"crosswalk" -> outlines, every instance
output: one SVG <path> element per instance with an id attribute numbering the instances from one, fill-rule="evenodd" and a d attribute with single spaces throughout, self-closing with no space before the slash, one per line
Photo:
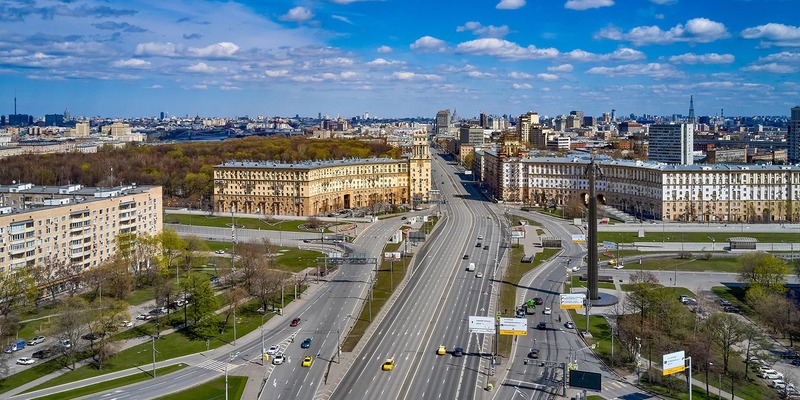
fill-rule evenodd
<path id="1" fill-rule="evenodd" d="M 223 361 L 215 360 L 211 359 L 213 360 L 208 360 L 201 363 L 197 365 L 197 367 L 219 372 L 224 372 L 227 364 Z M 237 363 L 232 362 L 227 365 L 228 372 L 229 371 L 239 366 Z"/>

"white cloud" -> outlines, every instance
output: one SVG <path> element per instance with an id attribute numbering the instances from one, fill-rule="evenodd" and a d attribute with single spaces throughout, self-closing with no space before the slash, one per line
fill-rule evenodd
<path id="1" fill-rule="evenodd" d="M 625 34 L 618 28 L 612 26 L 602 29 L 593 36 L 597 39 L 626 40 L 640 45 L 655 44 L 668 44 L 677 42 L 706 43 L 729 37 L 730 36 L 724 24 L 710 20 L 706 18 L 694 18 L 686 22 L 686 24 L 679 24 L 665 31 L 657 26 L 644 26 L 634 27 Z"/>
<path id="2" fill-rule="evenodd" d="M 236 86 L 226 85 L 222 85 L 221 87 L 220 85 L 220 90 L 227 91 L 233 91 L 242 90 L 242 88 Z"/>
<path id="3" fill-rule="evenodd" d="M 677 2 L 677 0 L 649 0 L 653 3 L 663 5 L 663 4 L 667 4 L 675 2 Z"/>
<path id="4" fill-rule="evenodd" d="M 539 73 L 538 75 L 537 73 L 537 78 L 547 81 L 552 81 L 557 80 L 559 79 L 558 75 L 554 74 L 546 73 Z"/>
<path id="5" fill-rule="evenodd" d="M 569 0 L 565 3 L 564 7 L 568 9 L 577 10 L 583 10 L 595 8 L 605 7 L 614 5 L 614 0 Z"/>
<path id="6" fill-rule="evenodd" d="M 155 84 L 150 86 L 149 85 L 148 89 L 162 89 L 163 87 L 164 86 L 157 84 Z"/>
<path id="7" fill-rule="evenodd" d="M 652 63 L 648 64 L 632 64 L 622 65 L 615 67 L 594 67 L 588 70 L 586 74 L 591 74 L 611 76 L 647 76 L 655 78 L 672 78 L 684 75 L 673 66 L 668 64 Z"/>
<path id="8" fill-rule="evenodd" d="M 752 65 L 741 69 L 742 71 L 755 72 L 782 73 L 793 73 L 798 71 L 798 67 L 774 63 L 767 63 L 769 64 L 757 65 Z"/>
<path id="9" fill-rule="evenodd" d="M 524 6 L 525 6 L 526 2 L 525 0 L 501 0 L 496 6 L 497 9 L 511 10 L 518 9 Z"/>
<path id="10" fill-rule="evenodd" d="M 381 54 L 385 54 L 390 53 L 392 52 L 392 48 L 388 46 L 384 45 L 381 45 L 376 51 Z"/>
<path id="11" fill-rule="evenodd" d="M 141 43 L 136 46 L 135 53 L 137 55 L 152 56 L 173 57 L 177 56 L 177 46 L 174 44 L 169 42 L 165 43 L 147 42 L 149 43 Z"/>
<path id="12" fill-rule="evenodd" d="M 440 80 L 441 78 L 440 76 L 433 74 L 418 74 L 413 72 L 401 71 L 397 71 L 392 74 L 391 78 L 398 80 L 407 81 L 425 81 Z"/>
<path id="13" fill-rule="evenodd" d="M 607 61 L 633 61 L 646 58 L 645 54 L 640 51 L 628 48 L 621 48 L 611 53 L 603 54 L 597 54 L 588 52 L 580 49 L 576 49 L 564 54 L 565 58 L 570 60 L 586 62 Z"/>
<path id="14" fill-rule="evenodd" d="M 192 88 L 200 90 L 204 90 L 208 88 L 208 86 L 204 84 L 196 84 L 192 86 Z"/>
<path id="15" fill-rule="evenodd" d="M 730 54 L 707 53 L 705 54 L 686 53 L 684 54 L 669 57 L 669 61 L 674 63 L 695 64 L 728 64 L 735 61 L 734 55 Z"/>
<path id="16" fill-rule="evenodd" d="M 331 17 L 334 19 L 339 20 L 348 24 L 352 25 L 353 23 L 346 17 L 338 15 L 332 15 Z"/>
<path id="17" fill-rule="evenodd" d="M 800 64 L 800 53 L 786 52 L 779 52 L 781 53 L 776 53 L 768 55 L 764 57 L 760 57 L 758 61 L 763 61 L 765 62 L 770 61 L 787 62 L 796 63 Z"/>
<path id="18" fill-rule="evenodd" d="M 225 68 L 219 68 L 211 66 L 203 62 L 199 62 L 186 68 L 187 72 L 206 73 L 215 73 L 225 71 Z"/>
<path id="19" fill-rule="evenodd" d="M 778 23 L 770 23 L 745 29 L 741 33 L 741 37 L 748 39 L 764 39 L 765 45 L 788 46 L 800 46 L 800 27 L 786 25 Z"/>
<path id="20" fill-rule="evenodd" d="M 479 72 L 481 71 L 475 70 L 471 70 L 467 72 L 467 76 L 474 78 L 485 78 L 492 77 L 493 75 L 489 73 Z"/>
<path id="21" fill-rule="evenodd" d="M 456 48 L 457 53 L 492 56 L 501 59 L 515 60 L 532 59 L 541 59 L 554 58 L 559 55 L 559 51 L 554 48 L 547 48 L 539 49 L 532 45 L 524 48 L 515 43 L 505 40 L 494 38 L 482 38 L 458 44 Z"/>
<path id="22" fill-rule="evenodd" d="M 376 66 L 383 66 L 400 65 L 404 64 L 404 62 L 395 60 L 387 60 L 383 58 L 377 58 L 369 62 L 367 62 L 367 65 Z"/>
<path id="23" fill-rule="evenodd" d="M 303 22 L 313 18 L 314 14 L 308 7 L 298 6 L 291 9 L 285 14 L 280 17 L 281 20 L 295 22 Z"/>
<path id="24" fill-rule="evenodd" d="M 510 74 L 509 72 L 509 77 L 513 79 L 532 79 L 534 76 L 530 74 L 522 72 L 511 72 Z"/>
<path id="25" fill-rule="evenodd" d="M 571 64 L 560 64 L 562 65 L 548 67 L 547 70 L 553 72 L 572 72 L 574 68 Z"/>
<path id="26" fill-rule="evenodd" d="M 139 59 L 132 58 L 125 60 L 119 60 L 112 63 L 113 67 L 124 68 L 142 68 L 147 67 L 151 65 L 151 63 L 147 61 Z"/>
<path id="27" fill-rule="evenodd" d="M 439 51 L 443 51 L 446 47 L 446 43 L 439 39 L 429 36 L 423 36 L 410 45 L 410 49 L 426 52 Z"/>
<path id="28" fill-rule="evenodd" d="M 456 29 L 457 32 L 471 31 L 474 34 L 480 37 L 489 37 L 500 38 L 505 36 L 509 33 L 509 29 L 507 25 L 497 27 L 493 25 L 484 26 L 479 22 L 471 21 L 466 23 L 462 26 L 458 26 Z"/>
<path id="29" fill-rule="evenodd" d="M 187 51 L 187 55 L 200 58 L 225 58 L 232 57 L 239 50 L 239 46 L 230 42 L 220 42 L 209 46 L 201 48 L 190 47 Z"/>
<path id="30" fill-rule="evenodd" d="M 532 89 L 533 88 L 530 84 L 524 83 L 521 84 L 515 83 L 511 85 L 513 89 L 522 90 Z"/>
<path id="31" fill-rule="evenodd" d="M 265 75 L 269 77 L 284 77 L 289 75 L 289 71 L 287 70 L 265 70 Z"/>

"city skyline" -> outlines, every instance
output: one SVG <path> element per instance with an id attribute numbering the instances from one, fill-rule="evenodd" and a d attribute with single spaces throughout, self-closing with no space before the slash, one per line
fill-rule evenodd
<path id="1" fill-rule="evenodd" d="M 590 116 L 616 109 L 618 114 L 687 114 L 691 94 L 697 115 L 778 115 L 784 115 L 799 102 L 800 26 L 791 25 L 791 0 L 707 2 L 676 0 L 564 0 L 545 2 L 518 0 L 487 0 L 465 7 L 456 1 L 326 0 L 211 2 L 113 2 L 89 0 L 78 2 L 44 1 L 11 1 L 0 8 L 4 41 L 0 41 L 1 114 L 11 114 L 17 97 L 17 112 L 36 116 L 69 110 L 72 115 L 120 117 L 156 116 L 160 113 L 228 117 L 246 115 L 369 115 L 379 117 L 431 117 L 435 109 L 453 109 L 469 118 L 480 113 L 518 115 L 531 110 L 550 116 L 580 109 Z"/>

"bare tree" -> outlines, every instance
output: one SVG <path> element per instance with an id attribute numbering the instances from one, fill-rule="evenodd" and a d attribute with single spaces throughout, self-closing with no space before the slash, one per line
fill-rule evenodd
<path id="1" fill-rule="evenodd" d="M 64 284 L 69 290 L 72 295 L 77 288 L 80 281 L 81 266 L 70 263 L 55 257 L 47 256 L 42 263 L 35 265 L 33 269 L 34 280 L 37 287 L 43 288 L 50 291 L 51 300 L 54 300 L 57 293 L 57 285 Z"/>
<path id="2" fill-rule="evenodd" d="M 71 365 L 71 369 L 75 369 L 76 356 L 78 344 L 90 318 L 86 301 L 79 297 L 66 297 L 62 302 L 58 309 L 58 313 L 52 326 L 53 332 L 53 336 L 57 336 L 61 340 L 65 340 L 69 345 L 62 343 L 61 346 L 66 362 Z"/>
<path id="3" fill-rule="evenodd" d="M 272 301 L 279 292 L 281 287 L 289 274 L 285 272 L 271 269 L 262 268 L 256 272 L 253 278 L 253 284 L 251 288 L 250 294 L 259 300 L 261 307 L 266 311 L 269 307 Z"/>
<path id="4" fill-rule="evenodd" d="M 704 330 L 710 337 L 712 341 L 718 348 L 722 356 L 723 368 L 723 372 L 729 372 L 729 361 L 734 345 L 741 341 L 746 336 L 746 324 L 736 317 L 727 313 L 712 313 L 705 322 L 704 326 Z"/>

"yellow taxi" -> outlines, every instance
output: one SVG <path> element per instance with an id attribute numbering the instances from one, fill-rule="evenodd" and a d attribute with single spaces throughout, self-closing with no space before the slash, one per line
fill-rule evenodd
<path id="1" fill-rule="evenodd" d="M 310 367 L 313 363 L 313 357 L 311 356 L 307 356 L 303 359 L 302 363 L 302 367 Z"/>
<path id="2" fill-rule="evenodd" d="M 382 366 L 382 370 L 385 371 L 390 371 L 393 369 L 394 365 L 394 360 L 393 358 L 389 358 L 388 360 L 387 358 Z"/>
<path id="3" fill-rule="evenodd" d="M 438 355 L 442 355 L 446 354 L 446 348 L 444 345 L 440 345 L 437 350 L 436 353 Z"/>
<path id="4" fill-rule="evenodd" d="M 617 261 L 616 259 L 612 259 L 608 261 L 608 264 L 612 266 L 613 266 L 617 265 Z"/>

